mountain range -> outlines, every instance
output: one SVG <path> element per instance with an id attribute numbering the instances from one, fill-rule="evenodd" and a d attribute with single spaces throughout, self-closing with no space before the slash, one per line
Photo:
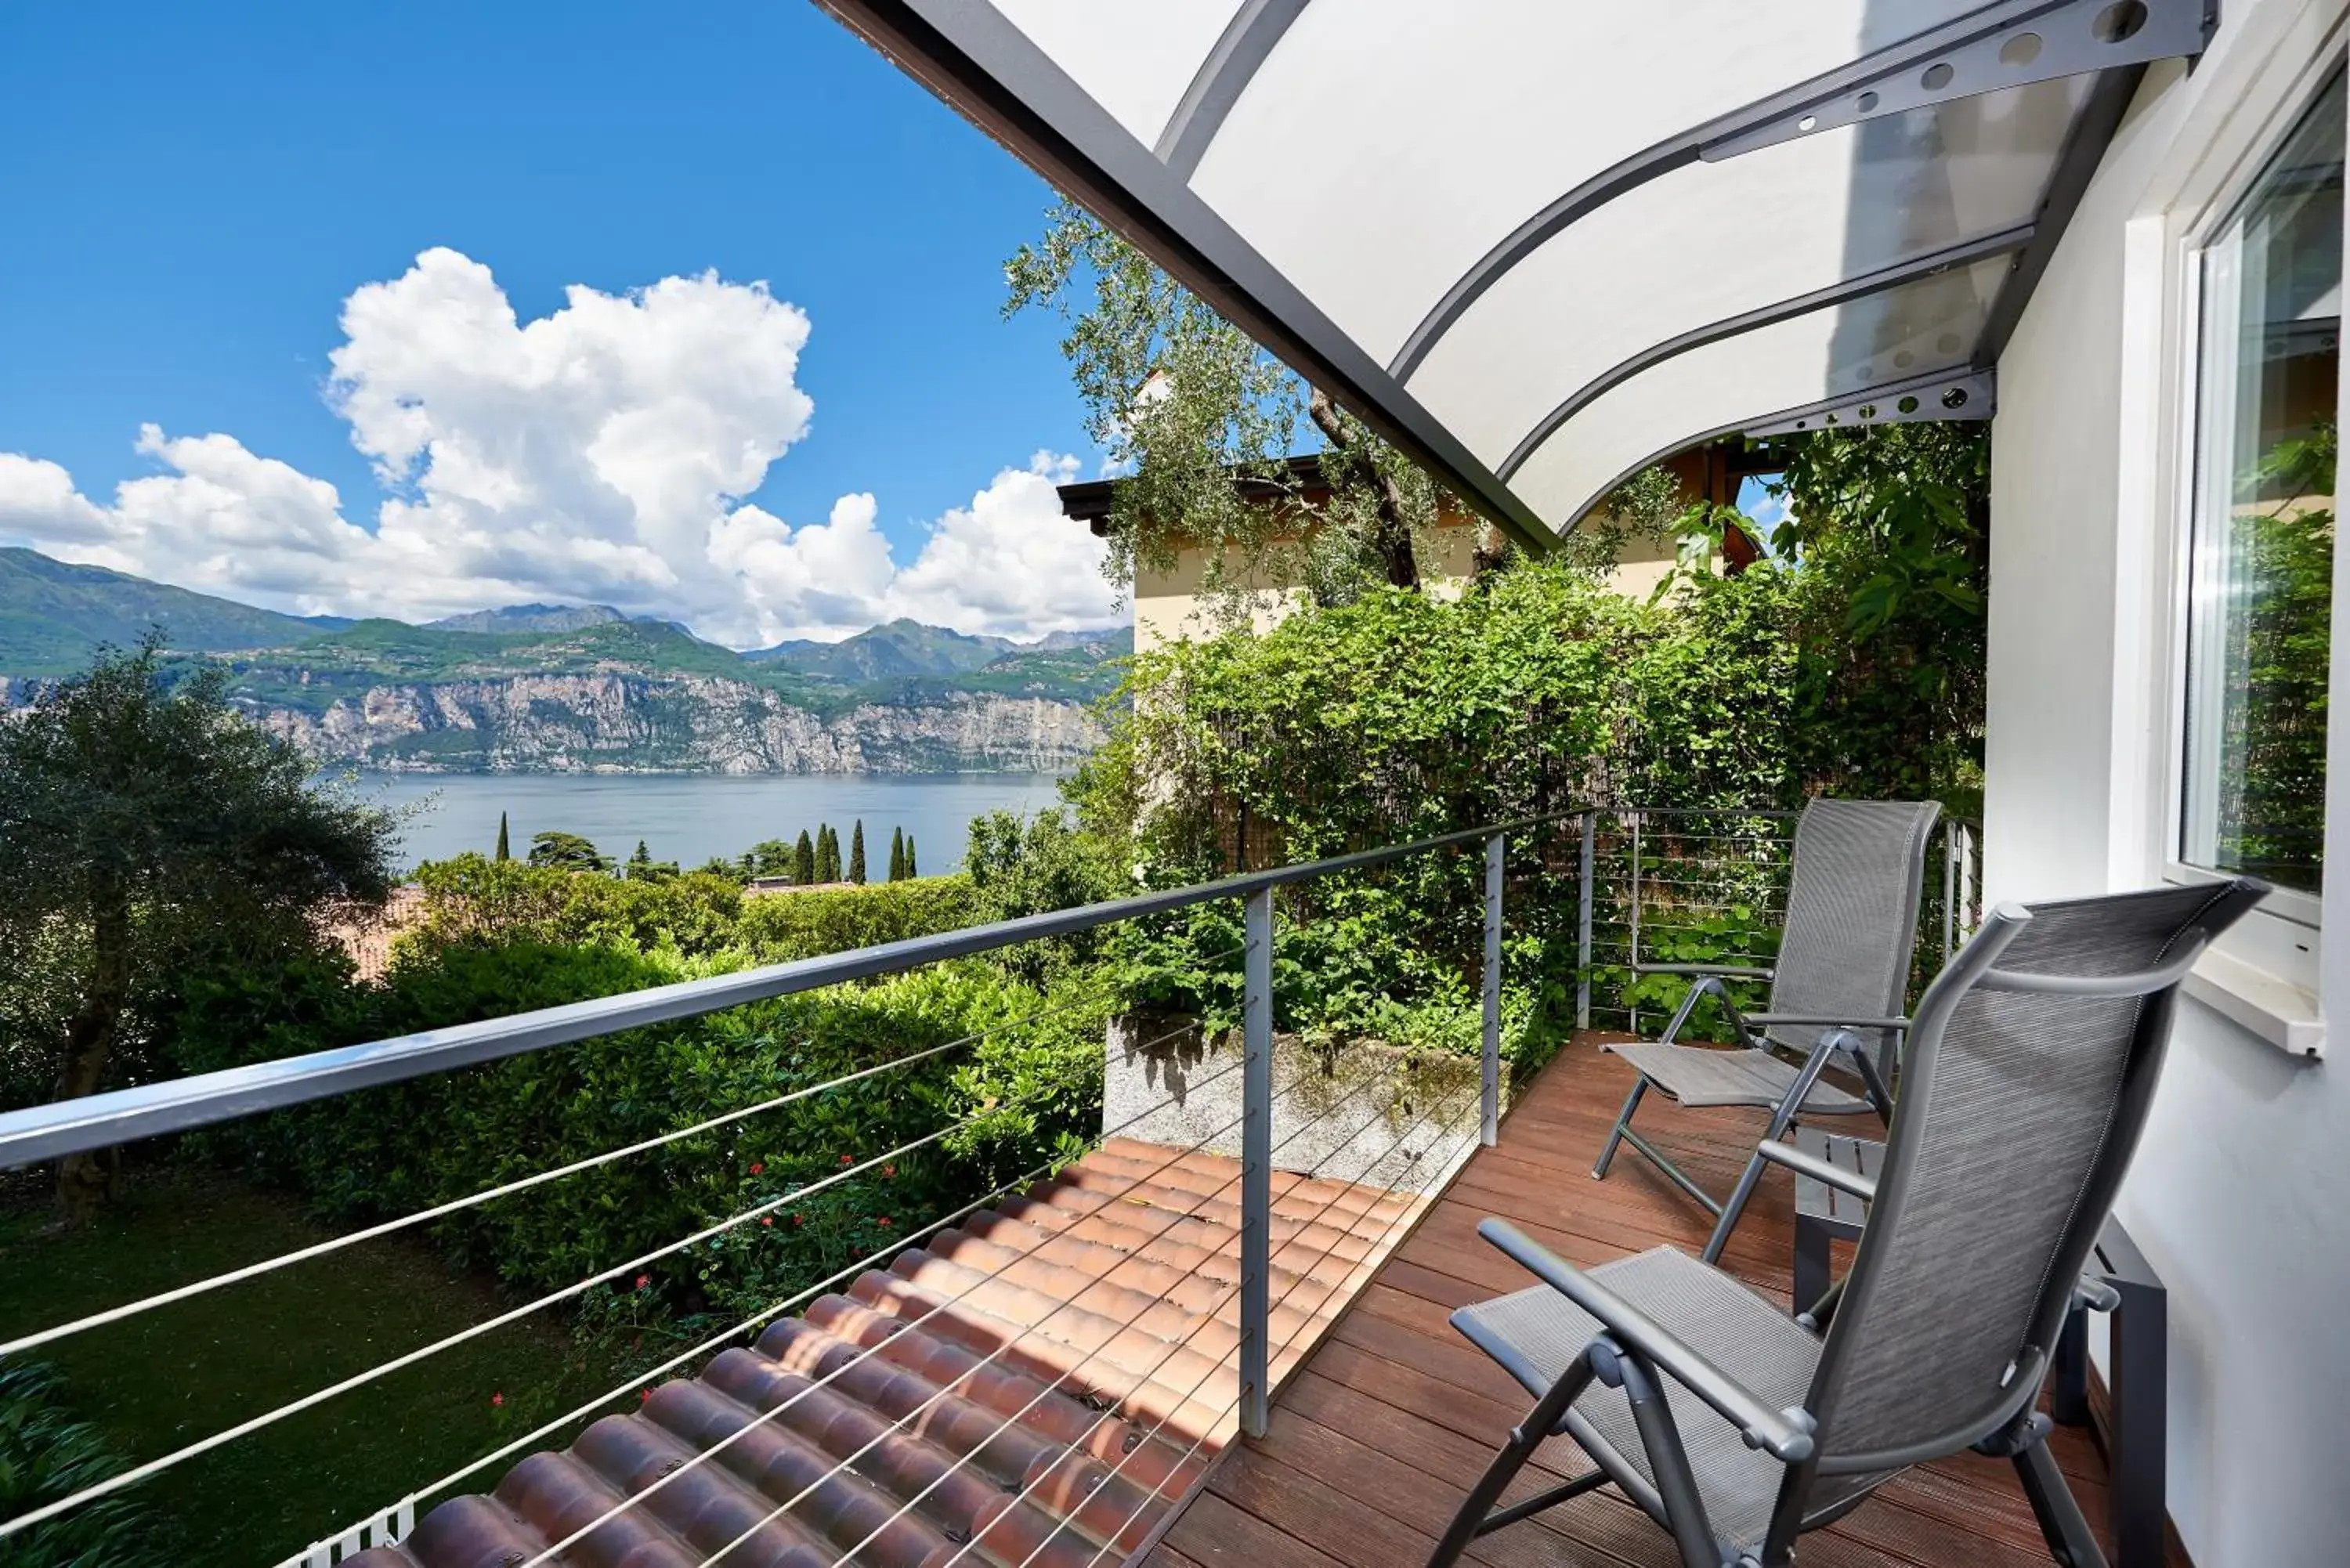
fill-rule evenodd
<path id="1" fill-rule="evenodd" d="M 1056 633 L 1028 644 L 895 619 L 834 644 L 795 639 L 743 654 L 695 638 L 683 625 L 598 605 L 518 605 L 425 623 L 287 616 L 16 548 L 0 547 L 0 705 L 26 701 L 40 681 L 81 669 L 98 643 L 129 644 L 156 627 L 175 661 L 223 663 L 231 670 L 230 697 L 261 722 L 322 759 L 422 771 L 931 772 L 972 770 L 1057 771 L 1079 758 L 1100 736 L 1090 705 L 1117 686 L 1117 661 L 1132 649 L 1128 628 Z"/>

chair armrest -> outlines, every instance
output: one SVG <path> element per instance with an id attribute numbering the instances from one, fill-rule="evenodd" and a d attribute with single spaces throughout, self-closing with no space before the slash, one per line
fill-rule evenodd
<path id="1" fill-rule="evenodd" d="M 1759 1156 L 1869 1202 L 1875 1200 L 1877 1187 L 1875 1179 L 1819 1158 L 1796 1147 L 1776 1140 L 1765 1140 L 1757 1147 Z"/>
<path id="2" fill-rule="evenodd" d="M 1747 1446 L 1767 1452 L 1786 1464 L 1809 1459 L 1814 1449 L 1809 1417 L 1800 1410 L 1777 1411 L 1647 1315 L 1523 1234 L 1508 1221 L 1488 1217 L 1479 1226 L 1480 1235 L 1601 1323 L 1609 1334 L 1677 1380 L 1737 1428 Z"/>
<path id="3" fill-rule="evenodd" d="M 1775 1012 L 1758 1012 L 1744 1014 L 1747 1024 L 1766 1027 L 1781 1024 L 1903 1031 L 1910 1027 L 1910 1021 L 1905 1017 L 1859 1018 L 1836 1015 Z"/>
<path id="4" fill-rule="evenodd" d="M 1775 979 L 1775 969 L 1742 966 L 1702 964 L 1648 963 L 1636 961 L 1629 967 L 1635 974 L 1669 974 L 1768 981 Z"/>

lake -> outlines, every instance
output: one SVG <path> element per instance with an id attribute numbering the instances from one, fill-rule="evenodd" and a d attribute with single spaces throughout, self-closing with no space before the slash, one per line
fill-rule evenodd
<path id="1" fill-rule="evenodd" d="M 864 822 L 868 869 L 877 881 L 886 875 L 890 832 L 901 828 L 915 836 L 922 873 L 941 874 L 961 864 L 972 818 L 1001 808 L 1028 814 L 1057 805 L 1057 779 L 1047 774 L 847 775 L 441 774 L 361 773 L 357 785 L 363 797 L 391 807 L 423 802 L 402 834 L 401 863 L 446 858 L 465 851 L 494 852 L 501 812 L 508 815 L 512 852 L 520 858 L 536 832 L 560 830 L 584 835 L 615 859 L 625 859 L 641 838 L 654 857 L 691 867 L 716 856 L 731 859 L 764 838 L 792 840 L 827 822 L 837 829 L 846 858 L 855 821 Z"/>

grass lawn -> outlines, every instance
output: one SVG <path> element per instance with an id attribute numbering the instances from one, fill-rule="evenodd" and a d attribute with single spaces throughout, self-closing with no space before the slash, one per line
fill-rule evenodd
<path id="1" fill-rule="evenodd" d="M 247 1568 L 276 1563 L 619 1381 L 608 1352 L 582 1349 L 559 1307 L 477 1338 L 184 1464 L 134 1489 L 160 1521 L 157 1560 Z M 62 1372 L 71 1415 L 99 1426 L 120 1455 L 142 1462 L 491 1316 L 510 1305 L 490 1283 L 454 1272 L 420 1241 L 395 1236 L 60 1341 L 31 1354 Z M 15 1186 L 0 1196 L 0 1333 L 11 1337 L 325 1239 L 292 1199 L 201 1170 L 163 1167 L 128 1174 L 114 1202 L 86 1232 L 55 1232 L 46 1191 Z M 502 1473 L 508 1460 L 469 1480 L 463 1490 L 483 1490 Z M 639 1365 L 658 1358 L 659 1346 L 648 1341 Z"/>

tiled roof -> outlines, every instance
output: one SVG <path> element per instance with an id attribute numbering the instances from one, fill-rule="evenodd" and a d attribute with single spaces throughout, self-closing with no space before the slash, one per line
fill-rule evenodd
<path id="1" fill-rule="evenodd" d="M 730 1434 L 757 1428 L 567 1548 L 560 1561 L 590 1568 L 692 1568 L 745 1532 L 754 1532 L 723 1560 L 742 1568 L 827 1568 L 850 1552 L 875 1568 L 941 1568 L 951 1560 L 999 1568 L 1071 1568 L 1122 1561 L 1198 1477 L 1233 1426 L 1237 1349 L 1238 1161 L 1115 1138 L 1055 1179 L 945 1231 L 764 1333 L 755 1348 L 723 1351 L 694 1377 L 663 1384 L 635 1411 L 598 1420 L 569 1449 L 525 1458 L 488 1495 L 460 1497 L 436 1507 L 403 1542 L 346 1560 L 352 1568 L 514 1568 Z M 1275 1173 L 1272 1236 L 1274 1376 L 1301 1356 L 1409 1225 L 1414 1201 L 1381 1189 Z M 808 1495 L 778 1518 L 761 1520 L 805 1490 Z"/>

